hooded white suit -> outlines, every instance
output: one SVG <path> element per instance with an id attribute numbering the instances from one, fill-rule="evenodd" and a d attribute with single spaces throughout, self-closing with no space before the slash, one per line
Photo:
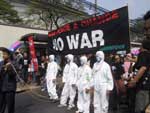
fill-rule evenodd
<path id="1" fill-rule="evenodd" d="M 79 67 L 78 72 L 77 89 L 78 87 L 78 99 L 77 104 L 78 110 L 77 112 L 89 113 L 90 103 L 90 92 L 86 93 L 86 89 L 90 89 L 90 84 L 92 71 L 91 69 L 87 64 L 87 58 L 84 56 L 83 55 L 80 59 L 81 63 L 82 62 L 84 63 Z"/>
<path id="2" fill-rule="evenodd" d="M 78 67 L 73 61 L 73 55 L 69 54 L 68 56 L 67 54 L 67 60 L 69 60 L 69 61 L 65 66 L 63 73 L 63 81 L 64 85 L 63 90 L 61 96 L 60 105 L 64 105 L 65 106 L 69 97 L 70 100 L 69 101 L 69 106 L 70 108 L 74 107 L 74 101 L 76 94 L 76 88 L 71 85 L 75 85 L 77 81 L 77 73 Z"/>
<path id="3" fill-rule="evenodd" d="M 48 64 L 46 75 L 46 79 L 48 94 L 49 92 L 50 99 L 58 99 L 58 96 L 56 92 L 56 81 L 55 83 L 56 79 L 56 78 L 58 70 L 58 66 L 56 62 L 54 60 L 54 55 L 50 55 L 49 58 L 50 58 L 50 62 Z"/>
<path id="4" fill-rule="evenodd" d="M 98 51 L 96 54 L 97 59 L 102 59 L 98 61 L 100 62 L 96 62 L 93 67 L 93 78 L 92 85 L 94 88 L 94 113 L 108 113 L 108 111 L 109 101 L 108 103 L 109 97 L 108 92 L 112 90 L 113 88 L 113 80 L 110 66 L 104 61 L 104 53 L 102 51 Z"/>

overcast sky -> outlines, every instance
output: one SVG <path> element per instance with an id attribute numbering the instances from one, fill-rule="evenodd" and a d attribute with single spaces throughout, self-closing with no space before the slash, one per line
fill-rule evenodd
<path id="1" fill-rule="evenodd" d="M 128 5 L 129 9 L 129 17 L 130 19 L 134 19 L 140 17 L 142 17 L 149 9 L 150 11 L 150 0 L 97 0 L 98 5 L 109 10 L 111 10 L 119 8 L 123 6 L 124 6 Z M 95 0 L 87 0 L 94 3 Z"/>

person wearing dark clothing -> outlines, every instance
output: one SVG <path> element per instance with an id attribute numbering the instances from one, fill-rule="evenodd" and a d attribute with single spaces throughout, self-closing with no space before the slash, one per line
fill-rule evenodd
<path id="1" fill-rule="evenodd" d="M 40 67 L 41 76 L 44 77 L 45 77 L 47 66 L 47 62 L 44 56 L 42 56 L 41 61 L 39 64 L 40 64 L 39 68 Z"/>
<path id="2" fill-rule="evenodd" d="M 122 61 L 121 63 L 121 58 L 117 55 L 115 57 L 115 63 L 113 64 L 114 68 L 113 67 L 114 77 L 115 80 L 120 80 L 122 75 L 125 73 L 124 69 Z"/>
<path id="3" fill-rule="evenodd" d="M 113 86 L 115 86 L 113 90 L 110 98 L 110 103 L 112 104 L 110 104 L 114 112 L 115 113 L 116 111 L 116 109 L 117 111 L 119 106 L 120 100 L 120 93 L 118 89 L 120 88 L 118 88 L 119 86 L 118 85 L 120 84 L 118 84 L 121 79 L 121 77 L 124 73 L 123 62 L 122 64 L 121 59 L 119 55 L 115 55 L 114 58 L 114 62 L 113 60 L 114 63 L 112 65 L 112 69 L 115 85 Z"/>
<path id="4" fill-rule="evenodd" d="M 46 90 L 46 83 L 45 78 L 47 66 L 47 61 L 45 57 L 46 56 L 42 56 L 40 61 L 39 64 L 40 75 L 41 83 L 41 89 L 42 91 Z"/>
<path id="5" fill-rule="evenodd" d="M 16 54 L 16 65 L 18 66 L 16 66 L 18 71 L 22 71 L 23 65 L 23 55 L 19 52 L 14 53 Z"/>
<path id="6" fill-rule="evenodd" d="M 142 77 L 140 78 L 138 83 L 137 84 L 138 89 L 150 90 L 150 85 L 149 87 L 150 84 L 148 80 L 149 80 L 148 72 L 150 64 L 150 51 L 143 51 L 139 54 L 138 59 L 134 66 L 133 70 L 136 74 L 138 70 L 143 66 L 147 67 L 147 70 L 144 72 Z M 147 82 L 145 81 L 145 77 L 148 77 Z"/>
<path id="7" fill-rule="evenodd" d="M 144 41 L 143 41 L 140 54 L 138 56 L 137 62 L 135 64 L 133 69 L 135 73 L 135 75 L 134 79 L 129 82 L 128 85 L 128 86 L 132 88 L 132 87 L 136 87 L 136 95 L 135 99 L 136 97 L 135 104 L 135 112 L 138 113 L 145 113 L 145 110 L 148 105 L 150 102 L 150 94 L 149 96 L 150 92 L 150 72 L 149 74 L 150 70 L 150 51 L 149 44 L 150 46 L 150 41 L 146 40 Z"/>
<path id="8" fill-rule="evenodd" d="M 127 85 L 130 87 L 136 87 L 137 90 L 136 93 L 135 112 L 138 113 L 145 113 L 145 110 L 148 104 L 150 104 L 150 11 L 148 11 L 144 16 L 144 34 L 146 38 L 147 39 L 143 41 L 141 49 L 141 53 L 138 56 L 138 60 L 137 60 L 135 65 L 134 67 L 135 75 L 136 75 L 134 79 Z"/>
<path id="9" fill-rule="evenodd" d="M 28 82 L 28 69 L 30 62 L 29 57 L 28 59 L 27 53 L 24 53 L 23 60 L 23 80 L 26 82 Z"/>
<path id="10" fill-rule="evenodd" d="M 15 109 L 15 100 L 16 84 L 16 72 L 12 63 L 11 62 L 10 55 L 11 57 L 10 53 L 11 54 L 9 50 L 7 49 L 2 49 L 3 54 L 3 58 L 4 60 L 2 61 L 0 67 L 1 65 L 0 70 L 0 113 L 5 113 L 5 109 L 7 105 L 8 111 L 7 109 L 8 113 L 14 113 Z"/>
<path id="11" fill-rule="evenodd" d="M 150 67 L 150 51 L 149 53 L 145 51 L 146 52 L 143 52 L 139 55 L 138 60 L 135 66 L 135 70 L 136 68 L 139 72 L 140 68 L 144 67 L 147 68 L 144 73 L 142 77 L 141 77 L 137 83 L 137 88 L 136 103 L 136 111 L 139 111 L 139 109 L 143 111 L 144 111 L 150 102 L 149 100 L 150 96 L 149 93 L 150 95 L 150 72 L 148 75 L 148 71 Z M 145 96 L 144 97 L 143 99 L 141 95 Z M 140 105 L 140 109 L 139 107 Z"/>

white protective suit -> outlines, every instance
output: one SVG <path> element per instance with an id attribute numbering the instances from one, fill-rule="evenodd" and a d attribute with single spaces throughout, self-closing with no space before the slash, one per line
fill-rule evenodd
<path id="1" fill-rule="evenodd" d="M 74 107 L 74 101 L 76 94 L 76 88 L 72 85 L 75 85 L 77 80 L 77 73 L 78 67 L 73 61 L 73 57 L 74 59 L 73 55 L 69 54 L 68 56 L 67 54 L 67 62 L 68 62 L 65 66 L 63 73 L 63 78 L 62 80 L 64 84 L 63 90 L 61 96 L 60 105 L 62 105 L 66 106 L 66 105 L 68 98 L 70 99 L 69 102 L 69 107 L 67 108 L 71 108 Z"/>
<path id="2" fill-rule="evenodd" d="M 96 54 L 97 62 L 94 64 L 92 72 L 93 76 L 91 77 L 93 77 L 92 84 L 91 84 L 94 88 L 94 113 L 108 113 L 109 99 L 109 94 L 108 92 L 112 90 L 114 86 L 113 85 L 113 79 L 110 66 L 104 61 L 104 53 L 102 51 L 98 51 Z"/>
<path id="3" fill-rule="evenodd" d="M 48 64 L 46 75 L 46 79 L 48 94 L 49 92 L 50 99 L 55 99 L 53 100 L 58 99 L 58 96 L 56 92 L 56 78 L 58 70 L 58 66 L 56 62 L 54 60 L 54 55 L 50 55 L 49 57 L 50 61 Z"/>
<path id="4" fill-rule="evenodd" d="M 90 105 L 90 92 L 86 92 L 86 89 L 90 90 L 90 84 L 92 71 L 91 69 L 87 64 L 87 58 L 84 56 L 83 55 L 80 59 L 81 65 L 78 70 L 78 78 L 77 82 L 78 94 L 78 99 L 77 103 L 78 111 L 76 113 L 82 112 L 83 113 L 89 113 L 90 109 L 89 111 Z"/>

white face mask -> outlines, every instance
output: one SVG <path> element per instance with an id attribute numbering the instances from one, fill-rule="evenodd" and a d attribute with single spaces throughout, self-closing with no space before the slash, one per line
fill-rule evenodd
<path id="1" fill-rule="evenodd" d="M 70 59 L 67 58 L 67 63 L 70 63 Z"/>
<path id="2" fill-rule="evenodd" d="M 80 60 L 81 67 L 82 66 L 85 64 L 84 61 Z"/>
<path id="3" fill-rule="evenodd" d="M 50 57 L 49 61 L 52 62 L 53 61 Z"/>
<path id="4" fill-rule="evenodd" d="M 96 56 L 96 58 L 97 62 L 101 62 L 102 59 L 100 57 Z"/>

